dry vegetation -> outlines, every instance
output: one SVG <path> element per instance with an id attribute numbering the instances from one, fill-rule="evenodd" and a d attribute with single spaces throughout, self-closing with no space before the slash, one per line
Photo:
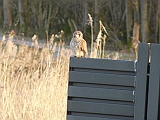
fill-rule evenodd
<path id="1" fill-rule="evenodd" d="M 29 47 L 24 44 L 17 46 L 13 44 L 12 40 L 13 36 L 11 34 L 7 37 L 8 41 L 6 43 L 5 37 L 0 43 L 0 107 L 1 105 L 0 114 L 0 119 L 3 120 L 66 120 L 66 109 L 68 73 L 68 67 L 70 52 L 69 50 L 64 48 L 63 44 L 59 43 L 58 44 L 54 43 L 52 48 L 48 49 L 48 45 L 44 46 L 40 49 L 37 47 Z M 58 49 L 56 52 L 56 47 Z"/>
<path id="2" fill-rule="evenodd" d="M 32 46 L 28 46 L 25 44 L 14 45 L 13 40 L 15 33 L 11 32 L 8 36 L 4 36 L 0 42 L 0 107 L 1 105 L 0 114 L 0 120 L 66 120 L 67 100 L 67 95 L 68 77 L 70 50 L 64 47 L 64 45 L 62 42 L 58 43 L 54 42 L 54 35 L 51 36 L 50 40 L 47 40 L 48 42 L 39 48 L 38 41 L 38 36 L 34 35 L 32 38 Z M 125 53 L 121 53 L 115 52 L 105 51 L 107 55 L 104 57 L 110 59 L 121 59 L 126 58 L 124 59 L 133 60 L 133 56 L 126 55 Z M 24 39 L 21 40 L 25 43 Z"/>

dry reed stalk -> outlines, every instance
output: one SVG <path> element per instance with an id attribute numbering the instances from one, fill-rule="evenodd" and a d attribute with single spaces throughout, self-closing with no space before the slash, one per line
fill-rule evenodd
<path id="1" fill-rule="evenodd" d="M 93 35 L 93 20 L 91 15 L 89 13 L 88 15 L 89 19 L 87 21 L 88 23 L 86 24 L 90 25 L 91 29 L 91 57 L 93 53 L 93 46 L 94 48 L 93 44 L 94 46 Z"/>
<path id="2" fill-rule="evenodd" d="M 65 120 L 66 118 L 67 91 L 68 81 L 68 68 L 69 62 L 70 50 L 66 49 L 63 44 L 58 44 L 58 53 L 59 54 L 55 55 L 56 47 L 56 42 L 51 52 L 47 47 L 42 48 L 42 50 L 29 48 L 24 45 L 20 45 L 16 53 L 15 51 L 14 61 L 10 62 L 11 55 L 8 51 L 12 53 L 9 49 L 10 49 L 9 45 L 12 46 L 11 44 L 8 44 L 8 47 L 5 47 L 5 51 L 0 48 L 2 52 L 0 55 L 0 100 L 0 106 L 2 106 L 0 113 L 0 119 L 11 120 L 51 120 Z M 53 56 L 56 56 L 54 60 Z"/>
<path id="3" fill-rule="evenodd" d="M 91 57 L 94 58 L 104 58 L 104 53 L 105 49 L 106 41 L 107 36 L 109 36 L 108 32 L 106 30 L 101 21 L 99 21 L 100 27 L 99 32 L 95 41 L 94 46 L 93 53 L 91 53 Z M 105 32 L 105 34 L 102 34 L 102 32 Z"/>

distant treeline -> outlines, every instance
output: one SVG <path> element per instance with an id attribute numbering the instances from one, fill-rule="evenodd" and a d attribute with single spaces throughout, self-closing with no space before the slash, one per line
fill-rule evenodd
<path id="1" fill-rule="evenodd" d="M 99 20 L 101 20 L 109 34 L 109 37 L 107 38 L 108 42 L 112 42 L 115 43 L 120 42 L 123 44 L 129 44 L 132 36 L 135 36 L 142 42 L 149 42 L 160 43 L 160 0 L 4 0 L 0 2 L 0 14 L 1 12 L 0 20 L 0 24 L 1 28 L 4 33 L 7 31 L 14 29 L 17 33 L 17 34 L 24 33 L 25 36 L 31 36 L 36 33 L 40 38 L 46 38 L 46 31 L 48 31 L 49 35 L 59 33 L 62 29 L 64 32 L 64 41 L 70 40 L 72 33 L 76 30 L 81 30 L 84 34 L 85 39 L 90 42 L 91 37 L 90 27 L 87 23 L 88 17 L 88 13 L 91 14 L 93 20 L 94 34 L 94 38 L 95 40 L 99 30 Z M 140 26 L 137 30 L 138 32 L 134 35 L 133 30 L 134 23 L 136 23 Z"/>

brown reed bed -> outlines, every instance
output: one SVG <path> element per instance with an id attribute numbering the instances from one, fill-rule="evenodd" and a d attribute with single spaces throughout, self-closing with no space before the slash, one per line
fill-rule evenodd
<path id="1" fill-rule="evenodd" d="M 62 42 L 57 43 L 53 41 L 56 36 L 52 35 L 49 41 L 47 38 L 47 44 L 42 44 L 44 45 L 39 46 L 38 42 L 38 38 L 35 34 L 32 38 L 32 42 L 31 46 L 26 45 L 24 39 L 20 42 L 16 41 L 15 45 L 14 34 L 10 33 L 7 37 L 7 41 L 5 35 L 0 42 L 0 104 L 1 108 L 0 111 L 0 120 L 66 120 L 67 103 L 68 75 L 69 66 L 70 50 L 66 48 Z M 124 53 L 113 52 L 109 51 L 104 51 L 104 48 L 102 53 L 100 52 L 105 59 L 114 59 L 114 60 L 126 58 L 126 59 L 130 60 L 134 59 L 133 55 L 129 56 Z M 96 54 L 89 57 L 95 56 L 95 58 L 100 58 L 96 55 L 98 50 L 95 46 L 95 52 L 91 51 Z M 104 53 L 106 54 L 104 57 Z"/>
<path id="2" fill-rule="evenodd" d="M 13 40 L 8 38 L 8 41 L 2 40 L 0 43 L 0 104 L 1 108 L 0 111 L 0 119 L 3 120 L 65 120 L 66 118 L 67 91 L 68 79 L 68 70 L 70 51 L 69 49 L 64 48 L 64 45 L 60 43 L 53 43 L 51 49 L 47 47 L 48 45 L 42 47 L 41 50 L 37 47 L 29 47 L 23 44 L 17 46 L 11 41 Z"/>

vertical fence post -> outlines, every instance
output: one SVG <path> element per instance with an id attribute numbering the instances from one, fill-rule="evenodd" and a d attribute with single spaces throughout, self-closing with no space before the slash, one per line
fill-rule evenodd
<path id="1" fill-rule="evenodd" d="M 135 89 L 135 107 L 134 120 L 145 120 L 146 116 L 146 104 L 147 88 L 147 73 L 148 69 L 149 55 L 149 45 L 144 43 L 140 43 L 138 49 L 138 58 L 136 71 L 137 73 L 136 72 Z"/>
<path id="2" fill-rule="evenodd" d="M 158 112 L 159 106 L 160 100 L 159 102 L 160 92 L 160 45 L 158 44 L 151 44 L 151 56 L 150 71 L 149 86 L 148 101 L 148 105 L 147 120 L 159 120 Z"/>

